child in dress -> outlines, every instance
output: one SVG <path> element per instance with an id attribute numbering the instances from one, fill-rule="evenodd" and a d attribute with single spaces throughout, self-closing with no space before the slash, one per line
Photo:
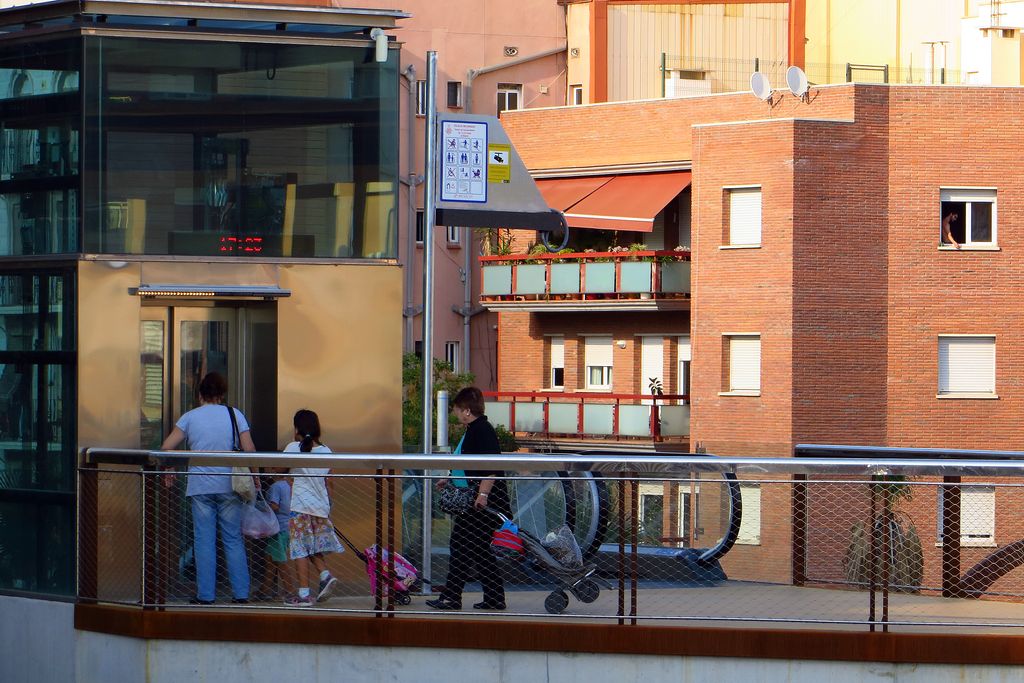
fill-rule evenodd
<path id="1" fill-rule="evenodd" d="M 317 602 L 325 601 L 334 595 L 340 587 L 336 578 L 332 576 L 327 568 L 324 557 L 328 553 L 340 553 L 345 551 L 336 535 L 330 517 L 330 499 L 324 475 L 329 473 L 329 468 L 292 468 L 293 481 L 291 503 L 291 517 L 289 527 L 289 556 L 295 561 L 298 589 L 296 598 L 291 604 L 299 606 L 310 606 Z M 315 412 L 303 409 L 296 413 L 293 420 L 296 441 L 287 445 L 283 452 L 327 454 L 332 451 L 320 442 L 321 430 L 318 417 Z M 314 598 L 310 590 L 310 565 L 319 571 L 319 586 Z"/>
<path id="2" fill-rule="evenodd" d="M 266 501 L 276 514 L 280 529 L 279 533 L 266 540 L 267 567 L 259 594 L 263 598 L 272 599 L 278 596 L 274 588 L 276 582 L 281 588 L 286 596 L 284 602 L 287 606 L 295 601 L 291 567 L 289 560 L 289 536 L 291 487 L 287 479 L 282 475 L 287 472 L 286 468 L 269 468 L 267 478 L 272 482 L 268 488 L 265 497 Z"/>

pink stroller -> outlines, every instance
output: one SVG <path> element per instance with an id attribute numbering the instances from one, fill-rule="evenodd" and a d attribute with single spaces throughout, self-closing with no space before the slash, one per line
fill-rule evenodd
<path id="1" fill-rule="evenodd" d="M 395 603 L 402 606 L 411 604 L 411 591 L 416 583 L 420 581 L 419 573 L 416 567 L 399 553 L 394 553 L 394 572 L 389 571 L 389 549 L 384 549 L 382 554 L 376 544 L 372 545 L 361 552 L 355 546 L 345 535 L 335 528 L 336 533 L 365 565 L 370 584 L 370 594 L 375 595 L 377 590 L 378 562 L 381 562 L 381 574 L 384 580 L 382 595 L 385 599 L 393 590 Z"/>

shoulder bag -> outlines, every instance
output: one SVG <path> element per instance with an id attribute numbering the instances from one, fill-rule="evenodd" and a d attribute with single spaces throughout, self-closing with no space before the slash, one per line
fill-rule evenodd
<path id="1" fill-rule="evenodd" d="M 248 467 L 236 466 L 232 468 L 232 490 L 247 503 L 255 500 L 256 494 L 252 473 Z M 233 432 L 232 451 L 241 453 L 240 438 L 236 417 L 231 406 L 226 406 L 232 424 Z"/>

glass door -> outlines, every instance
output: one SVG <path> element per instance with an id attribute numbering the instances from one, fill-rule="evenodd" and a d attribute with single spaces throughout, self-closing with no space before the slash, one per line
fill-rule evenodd
<path id="1" fill-rule="evenodd" d="M 198 385 L 207 373 L 217 371 L 228 380 L 228 402 L 242 410 L 250 423 L 253 439 L 259 451 L 277 451 L 276 436 L 277 352 L 276 309 L 273 303 L 247 303 L 233 302 L 228 306 L 190 302 L 180 306 L 162 304 L 143 307 L 140 324 L 141 341 L 141 445 L 145 448 L 157 448 L 180 415 L 199 405 Z"/>

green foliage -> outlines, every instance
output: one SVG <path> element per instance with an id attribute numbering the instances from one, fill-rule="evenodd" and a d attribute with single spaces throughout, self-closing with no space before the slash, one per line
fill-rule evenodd
<path id="1" fill-rule="evenodd" d="M 512 231 L 506 228 L 477 228 L 476 230 L 481 238 L 481 248 L 483 255 L 493 255 L 498 256 L 511 255 L 514 238 Z"/>
<path id="2" fill-rule="evenodd" d="M 649 390 L 652 395 L 664 395 L 663 386 L 661 379 L 656 377 L 650 377 L 649 380 Z"/>
<path id="3" fill-rule="evenodd" d="M 403 359 L 403 445 L 409 448 L 423 445 L 423 384 L 422 380 L 423 372 L 422 360 L 416 354 L 404 354 Z M 447 390 L 451 399 L 463 388 L 472 385 L 474 377 L 471 373 L 456 373 L 450 363 L 434 358 L 433 379 L 435 396 L 430 399 L 435 400 L 437 391 Z M 461 429 L 454 415 L 445 416 L 449 424 L 449 443 L 457 443 L 457 439 L 453 442 L 453 431 L 457 431 L 461 437 Z M 436 426 L 437 415 L 435 411 L 434 417 Z"/>
<path id="4" fill-rule="evenodd" d="M 516 440 L 513 432 L 511 432 L 502 425 L 494 425 L 502 453 L 503 452 L 515 452 L 519 450 L 519 446 Z"/>

